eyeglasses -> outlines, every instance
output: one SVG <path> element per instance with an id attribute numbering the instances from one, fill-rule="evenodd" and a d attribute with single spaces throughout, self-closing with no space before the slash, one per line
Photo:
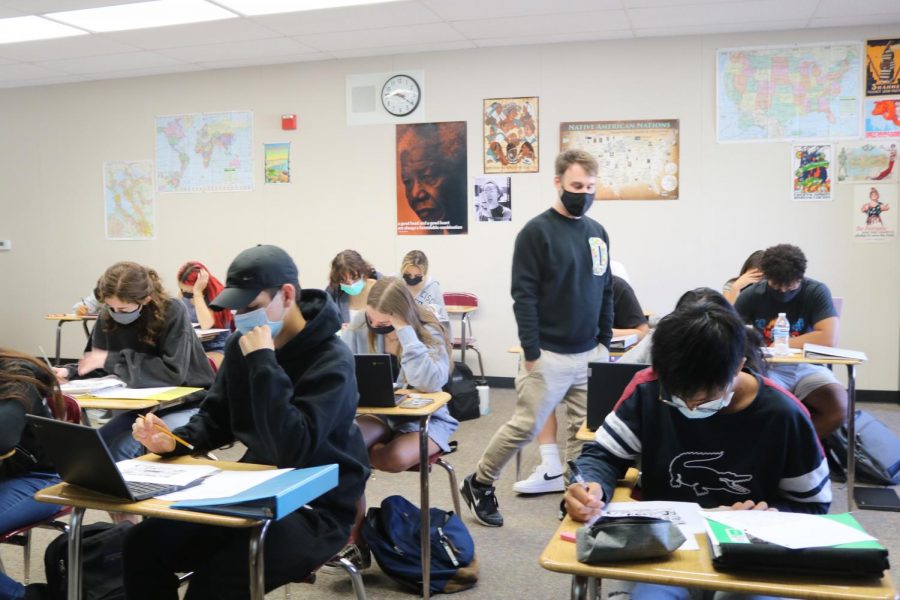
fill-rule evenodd
<path id="1" fill-rule="evenodd" d="M 716 413 L 721 411 L 723 407 L 721 406 L 715 408 L 705 407 L 706 402 L 703 403 L 693 408 L 686 406 L 686 402 L 683 406 L 663 397 L 663 391 L 660 390 L 658 399 L 662 403 L 668 406 L 679 409 L 688 408 L 686 409 L 702 413 Z M 720 398 L 716 398 L 707 402 L 714 402 Z M 728 394 L 728 390 L 725 390 L 723 396 Z"/>

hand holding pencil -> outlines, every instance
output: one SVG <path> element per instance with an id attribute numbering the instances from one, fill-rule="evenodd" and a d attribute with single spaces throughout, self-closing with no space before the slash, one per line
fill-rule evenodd
<path id="1" fill-rule="evenodd" d="M 150 412 L 149 414 L 137 417 L 132 427 L 132 435 L 134 439 L 142 444 L 150 451 L 157 454 L 171 453 L 176 447 L 178 441 L 193 450 L 191 445 L 174 435 L 160 418 Z"/>

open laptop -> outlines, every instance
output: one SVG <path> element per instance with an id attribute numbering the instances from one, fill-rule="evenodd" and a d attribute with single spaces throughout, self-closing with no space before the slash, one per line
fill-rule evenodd
<path id="1" fill-rule="evenodd" d="M 388 354 L 356 354 L 355 359 L 356 376 L 359 395 L 358 406 L 368 408 L 387 408 L 396 406 L 403 395 L 395 394 L 394 387 L 393 357 Z"/>
<path id="2" fill-rule="evenodd" d="M 588 364 L 589 372 L 587 391 L 587 417 L 586 422 L 589 430 L 596 431 L 602 424 L 607 415 L 612 411 L 628 385 L 636 373 L 650 366 L 643 364 L 612 362 L 592 362 Z"/>
<path id="3" fill-rule="evenodd" d="M 27 422 L 31 425 L 40 444 L 64 481 L 71 484 L 118 498 L 134 501 L 142 500 L 186 488 L 199 483 L 199 479 L 187 485 L 176 485 L 140 482 L 126 482 L 113 459 L 105 442 L 97 429 L 77 424 L 31 415 L 26 415 Z"/>

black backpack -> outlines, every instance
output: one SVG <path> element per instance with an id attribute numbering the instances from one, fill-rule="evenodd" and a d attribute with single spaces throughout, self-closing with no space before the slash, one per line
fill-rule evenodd
<path id="1" fill-rule="evenodd" d="M 108 523 L 95 523 L 82 527 L 82 599 L 87 600 L 125 600 L 122 557 L 124 538 L 132 523 L 126 521 L 115 525 Z M 47 583 L 46 600 L 67 600 L 68 550 L 69 533 L 65 533 L 52 540 L 46 550 L 44 560 Z"/>
<path id="2" fill-rule="evenodd" d="M 872 415 L 862 410 L 857 410 L 855 415 L 856 441 L 855 461 L 857 481 L 867 483 L 885 486 L 900 484 L 900 439 L 887 426 Z M 849 442 L 847 424 L 845 423 L 823 440 L 833 481 L 846 481 L 846 461 Z"/>
<path id="3" fill-rule="evenodd" d="M 465 363 L 455 361 L 453 371 L 448 382 L 442 389 L 452 396 L 447 406 L 451 415 L 459 421 L 474 419 L 480 417 L 480 408 L 479 397 L 474 376 L 471 370 Z"/>

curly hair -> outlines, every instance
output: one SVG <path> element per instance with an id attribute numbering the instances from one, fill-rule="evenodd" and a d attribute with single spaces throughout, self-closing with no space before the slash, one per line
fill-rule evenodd
<path id="1" fill-rule="evenodd" d="M 140 341 L 151 346 L 157 346 L 157 337 L 162 331 L 165 325 L 166 307 L 169 298 L 156 271 L 152 269 L 133 262 L 121 261 L 109 267 L 98 282 L 99 298 L 103 303 L 109 298 L 115 297 L 122 301 L 143 304 L 142 313 L 136 323 L 140 328 Z M 101 319 L 106 331 L 113 332 L 120 326 L 105 312 Z"/>
<path id="2" fill-rule="evenodd" d="M 767 248 L 764 252 L 760 263 L 760 267 L 769 281 L 777 285 L 787 285 L 802 279 L 805 274 L 807 263 L 806 257 L 799 247 L 788 244 L 780 244 Z"/>
<path id="3" fill-rule="evenodd" d="M 29 387 L 34 387 L 42 398 L 46 398 L 52 414 L 56 419 L 64 419 L 66 414 L 65 403 L 56 377 L 45 364 L 23 353 L 10 349 L 0 348 L 0 398 L 7 400 L 14 400 L 20 403 L 27 409 L 29 405 L 27 399 Z"/>
<path id="4" fill-rule="evenodd" d="M 347 249 L 337 254 L 332 261 L 330 275 L 330 283 L 332 288 L 337 289 L 345 276 L 349 275 L 354 278 L 359 278 L 374 279 L 376 270 L 371 264 L 364 260 L 362 256 L 355 250 Z"/>

